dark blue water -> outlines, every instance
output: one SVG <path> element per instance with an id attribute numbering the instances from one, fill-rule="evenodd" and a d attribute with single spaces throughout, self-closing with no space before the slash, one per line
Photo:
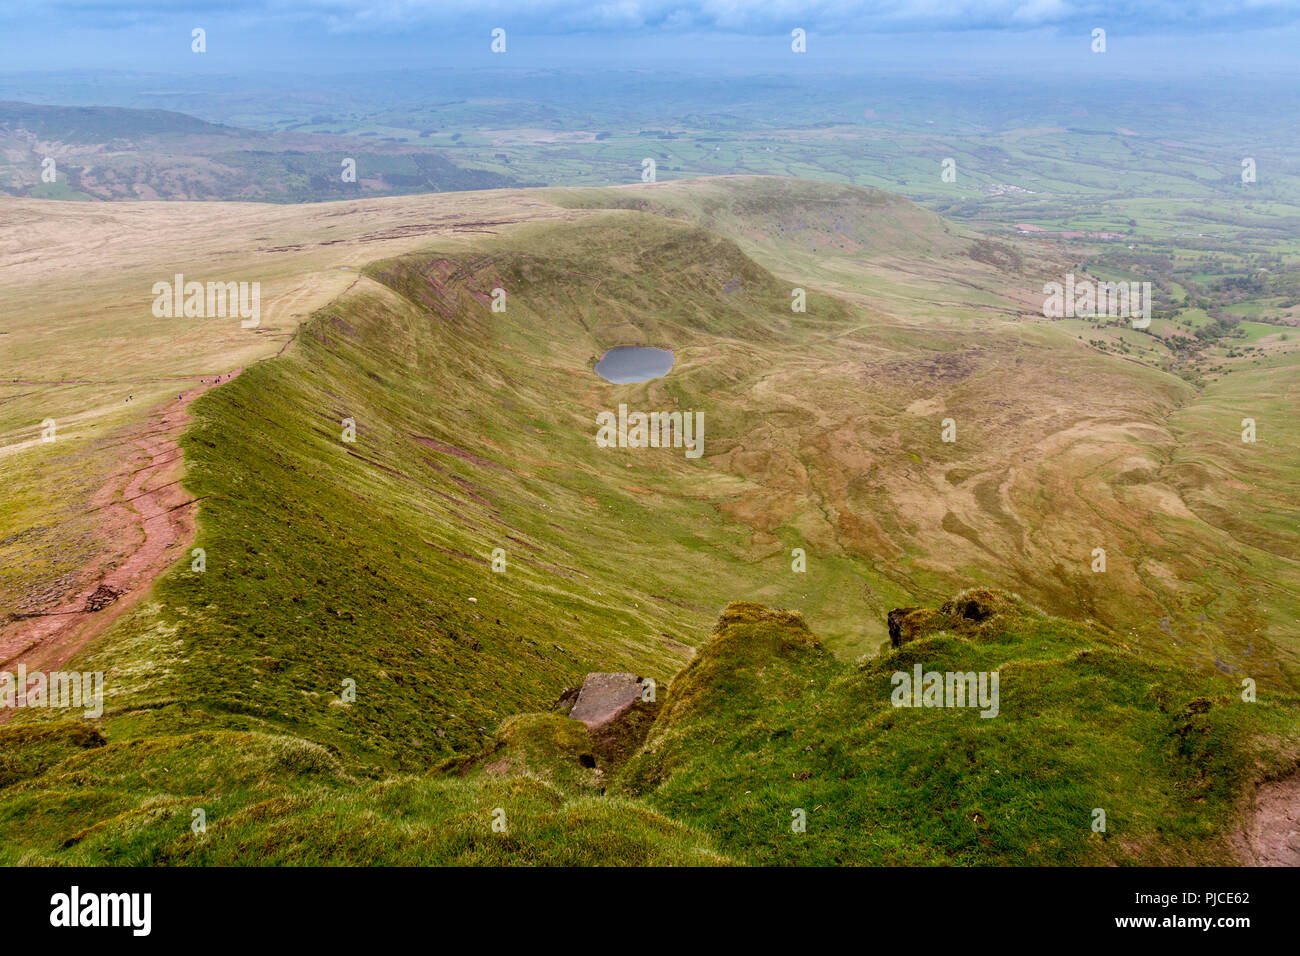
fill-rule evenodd
<path id="1" fill-rule="evenodd" d="M 595 373 L 613 384 L 625 384 L 645 381 L 664 376 L 675 365 L 675 357 L 671 351 L 652 347 L 617 347 L 608 351 L 595 366 Z"/>

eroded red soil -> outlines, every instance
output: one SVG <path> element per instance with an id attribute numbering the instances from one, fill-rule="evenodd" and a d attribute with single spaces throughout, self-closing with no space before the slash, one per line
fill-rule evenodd
<path id="1" fill-rule="evenodd" d="M 0 668 L 12 672 L 21 663 L 31 672 L 58 670 L 139 600 L 157 577 L 181 556 L 193 538 L 195 502 L 181 487 L 182 461 L 177 439 L 189 421 L 188 404 L 213 385 L 212 379 L 180 393 L 181 397 L 159 408 L 125 437 L 124 447 L 130 450 L 125 460 L 96 494 L 92 506 L 100 517 L 99 531 L 105 541 L 104 558 L 78 576 L 59 600 L 38 612 L 14 618 L 0 625 Z M 14 711 L 0 709 L 0 724 L 6 721 Z M 219 376 L 223 383 L 238 374 L 239 370 Z"/>

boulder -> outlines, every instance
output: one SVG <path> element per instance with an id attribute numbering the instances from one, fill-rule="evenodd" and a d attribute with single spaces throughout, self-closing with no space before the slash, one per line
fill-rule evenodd
<path id="1" fill-rule="evenodd" d="M 589 731 L 618 718 L 628 709 L 640 701 L 644 690 L 644 684 L 641 678 L 629 673 L 590 673 L 585 678 L 569 717 L 585 724 Z"/>
<path id="2" fill-rule="evenodd" d="M 648 685 L 647 680 L 630 673 L 591 673 L 586 676 L 568 717 L 585 724 L 594 753 L 608 761 L 614 761 L 629 755 L 645 738 L 659 708 L 658 702 L 643 700 Z"/>

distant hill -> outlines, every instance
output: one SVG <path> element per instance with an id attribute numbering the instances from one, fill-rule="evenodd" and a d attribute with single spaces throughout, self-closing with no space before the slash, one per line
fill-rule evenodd
<path id="1" fill-rule="evenodd" d="M 0 104 L 0 192 L 37 198 L 121 200 L 240 200 L 295 202 L 401 194 L 503 188 L 526 184 L 495 172 L 462 167 L 440 153 L 412 146 L 324 134 L 268 133 L 215 124 L 179 112 L 101 107 L 48 106 L 9 101 Z M 54 159 L 54 183 L 43 180 L 44 160 Z M 344 181 L 344 162 L 355 162 L 355 180 Z"/>
<path id="2" fill-rule="evenodd" d="M 103 143 L 132 138 L 165 134 L 181 134 L 238 135 L 241 131 L 219 124 L 213 124 L 185 114 L 166 110 L 146 110 L 105 107 L 77 107 L 47 106 L 11 101 L 0 102 L 0 131 L 29 131 L 41 140 L 71 144 Z"/>

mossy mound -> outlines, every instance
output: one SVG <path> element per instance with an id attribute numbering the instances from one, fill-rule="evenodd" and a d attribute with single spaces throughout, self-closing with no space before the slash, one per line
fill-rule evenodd
<path id="1" fill-rule="evenodd" d="M 937 608 L 912 607 L 890 610 L 887 621 L 891 647 L 896 648 L 917 639 L 945 632 L 949 632 L 973 639 L 1006 633 L 1004 617 L 1008 615 L 1022 616 L 1042 613 L 1030 607 L 1020 597 L 992 588 L 973 588 L 964 590 Z"/>
<path id="2" fill-rule="evenodd" d="M 491 744 L 481 753 L 449 760 L 439 766 L 438 772 L 465 777 L 504 777 L 528 775 L 575 793 L 598 792 L 604 788 L 605 768 L 598 766 L 595 748 L 583 724 L 562 714 L 541 712 L 517 715 L 504 721 Z"/>
<path id="3" fill-rule="evenodd" d="M 1294 762 L 1286 741 L 1300 738 L 1300 700 L 1275 693 L 1255 704 L 1243 701 L 1234 682 L 1217 673 L 1194 674 L 1124 650 L 1105 630 L 1048 616 L 1010 594 L 978 589 L 961 592 L 937 609 L 910 609 L 912 640 L 856 667 L 827 654 L 799 618 L 751 604 L 731 605 L 698 655 L 670 686 L 663 711 L 643 746 L 618 776 L 620 788 L 675 817 L 709 829 L 725 852 L 749 862 L 785 864 L 1204 864 L 1235 861 L 1228 836 L 1235 828 L 1235 804 L 1262 774 L 1282 772 Z M 893 694 L 900 674 L 910 676 L 921 673 L 999 676 L 999 707 L 987 717 L 975 706 L 899 706 Z M 1106 831 L 1093 830 L 1097 809 L 1105 812 Z"/>
<path id="4" fill-rule="evenodd" d="M 0 789 L 25 779 L 36 776 L 65 759 L 86 750 L 102 747 L 107 741 L 97 727 L 85 721 L 68 720 L 49 723 L 17 724 L 0 727 Z"/>

